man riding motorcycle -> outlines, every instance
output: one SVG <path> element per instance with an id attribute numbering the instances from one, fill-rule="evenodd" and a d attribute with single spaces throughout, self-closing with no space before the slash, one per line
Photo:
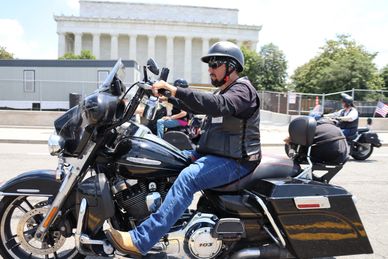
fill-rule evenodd
<path id="1" fill-rule="evenodd" d="M 336 118 L 339 122 L 338 127 L 340 127 L 342 130 L 346 138 L 353 136 L 357 133 L 358 124 L 359 120 L 359 114 L 356 108 L 354 107 L 353 98 L 347 94 L 343 93 L 341 93 L 342 103 L 343 109 L 342 109 L 337 112 L 325 115 L 325 117 L 332 117 Z"/>
<path id="2" fill-rule="evenodd" d="M 156 95 L 158 89 L 165 89 L 170 91 L 172 96 L 176 97 L 191 111 L 208 115 L 202 133 L 197 150 L 188 153 L 193 163 L 184 169 L 173 184 L 160 208 L 133 230 L 129 232 L 123 232 L 111 228 L 106 230 L 107 237 L 116 248 L 123 253 L 136 254 L 145 254 L 163 237 L 191 203 L 194 193 L 198 191 L 224 185 L 239 179 L 247 175 L 260 163 L 261 156 L 259 122 L 260 102 L 257 92 L 247 78 L 239 78 L 239 73 L 243 71 L 244 63 L 243 54 L 238 46 L 230 42 L 222 41 L 211 46 L 207 54 L 200 59 L 209 65 L 208 71 L 213 85 L 220 88 L 215 94 L 197 91 L 187 88 L 178 88 L 163 81 L 159 81 L 153 85 L 153 90 Z"/>

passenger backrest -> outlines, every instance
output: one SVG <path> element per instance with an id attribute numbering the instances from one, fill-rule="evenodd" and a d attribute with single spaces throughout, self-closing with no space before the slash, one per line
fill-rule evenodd
<path id="1" fill-rule="evenodd" d="M 311 146 L 313 143 L 315 133 L 316 129 L 316 121 L 314 118 L 306 116 L 301 116 L 303 117 L 298 117 L 291 121 L 289 125 L 289 135 L 292 143 L 299 145 L 306 146 Z"/>

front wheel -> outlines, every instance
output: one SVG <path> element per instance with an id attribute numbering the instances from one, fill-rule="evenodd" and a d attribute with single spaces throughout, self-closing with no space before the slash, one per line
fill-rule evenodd
<path id="1" fill-rule="evenodd" d="M 43 258 L 56 258 L 61 259 L 70 258 L 74 259 L 85 258 L 79 253 L 75 247 L 75 242 L 73 237 L 65 238 L 58 229 L 50 229 L 42 242 L 35 239 L 34 236 L 37 229 L 49 209 L 49 203 L 47 198 L 22 196 L 9 196 L 3 198 L 0 203 L 0 254 L 3 258 L 10 259 L 18 259 L 30 258 L 34 259 Z"/>
<path id="2" fill-rule="evenodd" d="M 354 159 L 359 160 L 365 160 L 368 158 L 369 158 L 373 151 L 373 147 L 372 144 L 368 143 L 361 143 L 363 144 L 357 143 L 352 143 L 352 150 L 351 155 Z"/>

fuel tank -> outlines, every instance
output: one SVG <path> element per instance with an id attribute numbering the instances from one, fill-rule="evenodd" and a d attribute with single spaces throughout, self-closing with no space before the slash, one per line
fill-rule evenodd
<path id="1" fill-rule="evenodd" d="M 132 146 L 131 149 L 117 160 L 117 165 L 119 174 L 126 178 L 142 178 L 146 177 L 159 178 L 176 176 L 186 167 L 190 164 L 190 161 L 181 151 L 165 141 L 151 134 L 147 134 L 141 137 L 131 137 Z"/>

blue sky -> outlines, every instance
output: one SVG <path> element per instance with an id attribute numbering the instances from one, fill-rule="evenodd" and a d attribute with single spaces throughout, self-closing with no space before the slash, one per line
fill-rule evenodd
<path id="1" fill-rule="evenodd" d="M 375 60 L 379 69 L 388 64 L 388 0 L 262 0 L 215 0 L 211 1 L 207 0 L 127 0 L 131 2 L 158 3 L 188 5 L 196 5 L 233 8 L 239 9 L 239 23 L 245 24 L 263 25 L 262 30 L 259 35 L 259 46 L 271 42 L 279 46 L 284 52 L 289 63 L 289 73 L 292 73 L 295 68 L 305 63 L 319 52 L 319 47 L 323 45 L 327 39 L 333 39 L 338 34 L 349 34 L 359 43 L 364 45 L 368 51 L 379 52 Z M 4 46 L 18 58 L 31 58 L 38 59 L 57 58 L 57 50 L 58 40 L 56 32 L 56 24 L 53 18 L 53 14 L 78 15 L 79 7 L 77 0 L 9 0 L 3 2 L 0 11 L 0 46 Z"/>

